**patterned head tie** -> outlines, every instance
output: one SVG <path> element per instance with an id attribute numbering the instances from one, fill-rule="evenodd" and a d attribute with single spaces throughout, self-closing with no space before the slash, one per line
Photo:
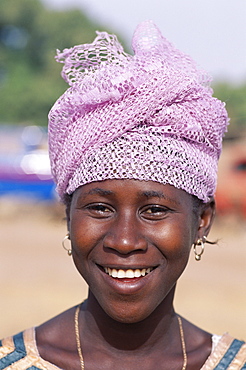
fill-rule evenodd
<path id="1" fill-rule="evenodd" d="M 99 31 L 93 43 L 76 46 L 58 53 L 56 57 L 58 62 L 64 63 L 62 76 L 70 86 L 54 105 L 49 114 L 49 147 L 52 172 L 61 198 L 66 194 L 72 194 L 78 187 L 87 183 L 109 179 L 127 179 L 150 180 L 172 185 L 198 197 L 205 202 L 214 194 L 217 175 L 217 164 L 222 145 L 222 138 L 226 130 L 228 119 L 225 104 L 212 96 L 212 90 L 209 86 L 210 79 L 203 71 L 199 70 L 191 58 L 178 50 L 163 37 L 157 27 L 150 20 L 139 24 L 134 34 L 132 44 L 134 55 L 127 54 L 115 36 Z"/>

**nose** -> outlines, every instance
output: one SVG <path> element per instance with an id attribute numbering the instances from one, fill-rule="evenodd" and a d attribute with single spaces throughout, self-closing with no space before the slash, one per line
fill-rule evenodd
<path id="1" fill-rule="evenodd" d="M 146 239 L 140 230 L 140 226 L 136 216 L 126 215 L 121 216 L 117 217 L 111 226 L 104 238 L 104 247 L 114 250 L 123 255 L 126 255 L 136 251 L 146 251 L 148 244 Z"/>

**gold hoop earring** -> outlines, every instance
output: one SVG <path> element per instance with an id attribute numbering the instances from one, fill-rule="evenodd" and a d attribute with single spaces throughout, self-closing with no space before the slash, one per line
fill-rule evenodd
<path id="1" fill-rule="evenodd" d="M 72 251 L 71 247 L 69 248 L 67 248 L 65 244 L 66 240 L 70 240 L 70 233 L 68 232 L 62 241 L 62 245 L 63 247 L 67 252 L 70 257 L 72 255 Z"/>
<path id="2" fill-rule="evenodd" d="M 205 247 L 204 244 L 206 242 L 206 238 L 204 235 L 203 237 L 198 239 L 193 245 L 194 255 L 195 253 L 195 259 L 196 261 L 200 261 L 201 259 L 201 257 L 204 252 Z"/>

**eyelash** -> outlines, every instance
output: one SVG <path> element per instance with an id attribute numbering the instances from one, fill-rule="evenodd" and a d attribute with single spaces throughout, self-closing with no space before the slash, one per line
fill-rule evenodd
<path id="1" fill-rule="evenodd" d="M 169 213 L 173 211 L 169 208 L 164 206 L 156 205 L 148 205 L 139 210 L 139 214 L 141 218 L 142 217 L 146 219 L 153 219 L 155 220 L 162 219 Z M 105 204 L 102 204 L 99 203 L 95 204 L 91 204 L 87 206 L 85 208 L 93 214 L 100 217 L 110 217 L 115 211 L 113 208 Z"/>
<path id="2" fill-rule="evenodd" d="M 153 218 L 154 217 L 163 217 L 169 212 L 171 212 L 171 209 L 168 208 L 163 206 L 156 205 L 152 205 L 145 208 L 141 211 L 141 214 L 144 214 L 145 216 Z M 150 211 L 152 212 L 149 212 Z"/>
<path id="3" fill-rule="evenodd" d="M 152 206 L 146 209 L 146 213 L 148 210 L 152 210 L 152 213 L 158 212 L 162 212 L 164 209 L 164 207 L 162 207 L 155 205 L 156 206 Z M 154 212 L 153 211 L 153 210 L 158 210 Z"/>
<path id="4" fill-rule="evenodd" d="M 113 212 L 113 211 L 109 206 L 102 204 L 91 204 L 86 207 L 86 209 L 93 211 L 102 213 Z M 104 211 L 107 210 L 106 212 Z"/>

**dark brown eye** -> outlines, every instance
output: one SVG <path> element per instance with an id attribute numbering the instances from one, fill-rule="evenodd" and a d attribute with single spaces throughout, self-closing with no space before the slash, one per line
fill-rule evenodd
<path id="1" fill-rule="evenodd" d="M 93 210 L 101 212 L 110 212 L 109 208 L 105 207 L 107 206 L 101 205 L 90 205 L 92 206 L 88 206 L 87 208 Z"/>
<path id="2" fill-rule="evenodd" d="M 170 209 L 166 207 L 157 205 L 151 205 L 142 209 L 141 213 L 140 211 L 142 217 L 144 217 L 148 219 L 152 219 L 156 220 L 157 219 L 161 219 L 166 216 L 169 211 L 170 213 Z"/>
<path id="3" fill-rule="evenodd" d="M 151 206 L 153 207 L 149 207 L 145 212 L 149 214 L 153 214 L 160 213 L 165 211 L 162 207 L 156 206 Z"/>
<path id="4" fill-rule="evenodd" d="M 97 204 L 90 204 L 85 207 L 91 214 L 93 214 L 101 216 L 106 216 L 106 217 L 113 213 L 113 209 L 107 205 L 103 204 L 95 203 Z"/>

